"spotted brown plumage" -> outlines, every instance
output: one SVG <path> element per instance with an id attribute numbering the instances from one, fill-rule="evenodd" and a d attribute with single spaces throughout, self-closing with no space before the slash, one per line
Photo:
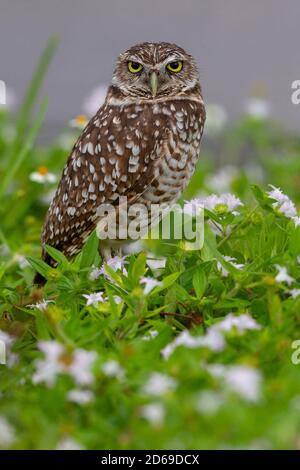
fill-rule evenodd
<path id="1" fill-rule="evenodd" d="M 48 211 L 42 235 L 42 243 L 51 245 L 62 251 L 69 257 L 78 252 L 99 221 L 98 205 L 109 203 L 117 207 L 120 196 L 127 196 L 129 205 L 136 202 L 143 203 L 148 206 L 152 203 L 172 203 L 178 199 L 192 176 L 199 154 L 199 148 L 205 120 L 205 110 L 202 98 L 197 69 L 193 58 L 182 49 L 175 45 L 166 43 L 144 43 L 135 46 L 119 56 L 111 84 L 105 102 L 88 124 L 74 146 L 65 166 L 58 188 Z M 129 61 L 136 69 L 143 67 L 139 73 L 129 71 Z M 50 258 L 43 252 L 44 259 L 51 263 Z M 169 70 L 181 69 L 177 74 Z"/>

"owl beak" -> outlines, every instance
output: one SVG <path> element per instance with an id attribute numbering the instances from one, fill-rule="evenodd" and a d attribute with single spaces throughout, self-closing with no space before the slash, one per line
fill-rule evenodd
<path id="1" fill-rule="evenodd" d="M 151 72 L 149 79 L 150 87 L 152 91 L 152 96 L 155 97 L 157 93 L 158 85 L 158 76 L 156 72 Z"/>

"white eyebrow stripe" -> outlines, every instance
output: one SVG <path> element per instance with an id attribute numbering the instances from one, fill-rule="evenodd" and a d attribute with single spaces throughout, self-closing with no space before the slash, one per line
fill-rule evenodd
<path id="1" fill-rule="evenodd" d="M 162 64 L 166 64 L 172 62 L 178 61 L 182 61 L 184 60 L 183 57 L 182 57 L 178 55 L 174 55 L 170 56 L 163 61 Z"/>

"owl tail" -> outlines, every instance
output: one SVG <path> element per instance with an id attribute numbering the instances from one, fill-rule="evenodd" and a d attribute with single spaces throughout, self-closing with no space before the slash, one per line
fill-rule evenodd
<path id="1" fill-rule="evenodd" d="M 45 285 L 46 281 L 46 280 L 41 274 L 37 272 L 35 275 L 33 282 L 35 284 L 39 286 L 39 287 L 43 287 Z"/>
<path id="2" fill-rule="evenodd" d="M 35 275 L 33 282 L 33 283 L 38 285 L 39 287 L 43 287 L 47 281 L 47 280 L 43 275 L 38 272 Z M 47 253 L 43 248 L 42 255 L 42 260 L 50 266 L 55 267 L 57 264 Z"/>

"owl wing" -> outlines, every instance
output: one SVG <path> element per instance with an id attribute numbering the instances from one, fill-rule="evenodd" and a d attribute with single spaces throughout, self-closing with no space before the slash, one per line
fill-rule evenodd
<path id="1" fill-rule="evenodd" d="M 158 163 L 164 154 L 167 136 L 165 123 L 154 119 L 155 117 L 150 106 L 139 107 L 134 105 L 123 107 L 104 105 L 89 123 L 77 141 L 67 161 L 56 193 L 48 211 L 42 235 L 42 243 L 51 245 L 70 256 L 78 252 L 98 221 L 97 210 L 100 204 L 112 204 L 117 205 L 119 196 L 127 196 L 128 204 L 134 202 L 147 188 L 160 172 Z"/>

